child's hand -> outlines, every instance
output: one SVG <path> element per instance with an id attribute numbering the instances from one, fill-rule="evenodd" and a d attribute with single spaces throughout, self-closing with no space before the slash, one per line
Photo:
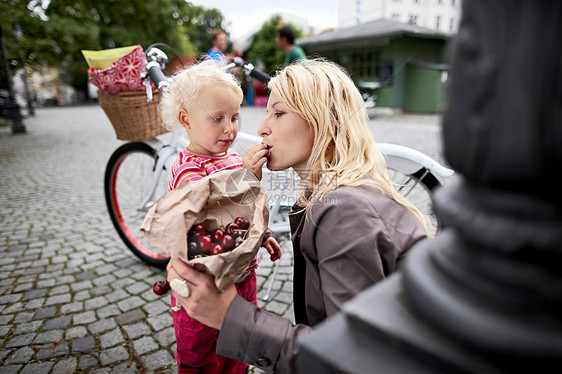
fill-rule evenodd
<path id="1" fill-rule="evenodd" d="M 267 161 L 267 157 L 269 153 L 269 148 L 265 145 L 260 143 L 260 144 L 255 145 L 248 149 L 243 158 L 243 166 L 245 169 L 251 171 L 260 181 L 262 178 L 262 167 L 265 163 Z"/>
<path id="2" fill-rule="evenodd" d="M 262 245 L 268 252 L 270 255 L 270 259 L 271 261 L 275 261 L 281 258 L 281 248 L 279 244 L 274 237 L 270 237 L 266 239 L 265 239 Z"/>

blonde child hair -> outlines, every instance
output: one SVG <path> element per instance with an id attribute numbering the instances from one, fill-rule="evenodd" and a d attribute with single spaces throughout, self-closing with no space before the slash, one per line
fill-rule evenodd
<path id="1" fill-rule="evenodd" d="M 276 93 L 290 110 L 302 116 L 314 132 L 314 141 L 311 155 L 308 161 L 308 175 L 303 182 L 308 186 L 303 190 L 299 199 L 301 204 L 305 210 L 325 194 L 339 186 L 358 186 L 367 184 L 375 186 L 394 200 L 410 209 L 420 221 L 427 232 L 427 221 L 424 215 L 405 198 L 396 191 L 389 177 L 384 157 L 376 148 L 374 139 L 368 128 L 366 111 L 361 95 L 351 79 L 342 67 L 330 61 L 320 59 L 300 60 L 284 68 L 268 83 L 268 88 Z M 323 177 L 329 178 L 332 183 L 327 183 Z"/>
<path id="2" fill-rule="evenodd" d="M 231 89 L 240 99 L 240 104 L 243 100 L 243 92 L 236 78 L 231 74 L 227 74 L 224 68 L 215 61 L 207 60 L 186 68 L 178 72 L 172 76 L 172 81 L 167 90 L 162 97 L 159 108 L 159 113 L 164 125 L 166 129 L 173 131 L 178 123 L 178 114 L 181 109 L 189 109 L 192 104 L 197 105 L 197 98 L 202 88 L 209 85 L 222 85 Z"/>

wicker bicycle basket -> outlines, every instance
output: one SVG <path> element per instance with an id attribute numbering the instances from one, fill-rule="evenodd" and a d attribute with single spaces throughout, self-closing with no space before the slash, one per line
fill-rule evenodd
<path id="1" fill-rule="evenodd" d="M 143 141 L 164 133 L 169 131 L 163 125 L 158 112 L 158 106 L 161 99 L 161 94 L 157 91 L 153 91 L 153 100 L 148 104 L 145 91 L 120 92 L 117 94 L 108 94 L 100 90 L 98 93 L 98 100 L 100 105 L 108 117 L 113 126 L 118 139 L 130 141 Z"/>

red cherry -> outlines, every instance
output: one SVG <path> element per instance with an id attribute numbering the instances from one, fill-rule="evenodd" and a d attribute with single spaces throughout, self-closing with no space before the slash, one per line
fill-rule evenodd
<path id="1" fill-rule="evenodd" d="M 204 226 L 200 224 L 195 224 L 191 229 L 190 231 L 194 233 L 200 233 L 198 234 L 203 235 L 207 234 L 205 226 Z"/>
<path id="2" fill-rule="evenodd" d="M 244 217 L 237 217 L 236 219 L 235 217 L 234 223 L 238 225 L 240 229 L 246 230 L 250 227 L 250 223 L 248 219 Z"/>
<path id="3" fill-rule="evenodd" d="M 161 281 L 156 281 L 153 285 L 153 292 L 158 295 L 161 296 L 166 294 L 170 290 L 170 286 L 167 280 L 159 280 Z"/>
<path id="4" fill-rule="evenodd" d="M 210 252 L 211 255 L 216 255 L 222 253 L 223 253 L 223 249 L 222 245 L 218 243 L 214 243 L 211 247 Z"/>
<path id="5" fill-rule="evenodd" d="M 197 242 L 192 241 L 188 243 L 188 257 L 198 255 L 196 254 L 201 254 L 201 251 Z"/>
<path id="6" fill-rule="evenodd" d="M 222 240 L 221 244 L 225 251 L 229 250 L 233 247 L 234 243 L 234 239 L 231 235 L 225 234 Z"/>
<path id="7" fill-rule="evenodd" d="M 202 252 L 209 252 L 210 249 L 212 244 L 212 240 L 210 235 L 201 235 L 198 240 L 199 248 L 200 248 Z"/>
<path id="8" fill-rule="evenodd" d="M 237 237 L 235 240 L 234 244 L 234 248 L 236 248 L 241 245 L 244 241 L 245 240 L 241 237 Z"/>
<path id="9" fill-rule="evenodd" d="M 227 225 L 225 229 L 225 233 L 234 237 L 237 235 L 238 235 L 237 230 L 239 230 L 239 226 L 236 223 L 232 222 L 228 224 Z"/>
<path id="10" fill-rule="evenodd" d="M 216 231 L 215 229 L 211 235 L 212 239 L 212 241 L 215 243 L 221 243 L 222 240 L 224 236 L 224 231 L 220 229 L 216 229 Z"/>

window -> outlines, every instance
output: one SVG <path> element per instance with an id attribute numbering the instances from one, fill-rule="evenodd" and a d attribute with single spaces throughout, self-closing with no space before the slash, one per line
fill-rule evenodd
<path id="1" fill-rule="evenodd" d="M 399 13 L 392 13 L 391 18 L 393 20 L 399 20 L 400 18 L 400 17 Z"/>
<path id="2" fill-rule="evenodd" d="M 441 17 L 439 16 L 437 16 L 435 22 L 435 29 L 437 30 L 441 29 L 440 28 Z"/>
<path id="3" fill-rule="evenodd" d="M 408 21 L 406 21 L 410 24 L 417 25 L 418 17 L 417 15 L 410 14 L 408 18 Z"/>

